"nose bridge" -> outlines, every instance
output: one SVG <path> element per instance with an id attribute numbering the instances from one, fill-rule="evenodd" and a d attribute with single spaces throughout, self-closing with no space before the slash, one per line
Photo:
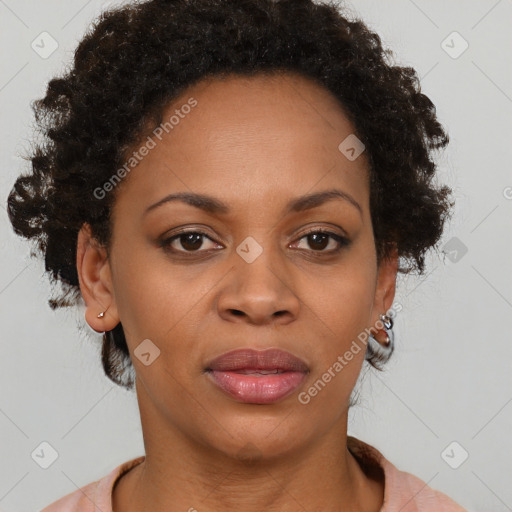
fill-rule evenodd
<path id="1" fill-rule="evenodd" d="M 255 237 L 247 236 L 233 251 L 234 264 L 230 275 L 231 283 L 223 292 L 219 301 L 220 314 L 230 318 L 243 316 L 254 322 L 265 322 L 277 317 L 295 317 L 299 310 L 299 301 L 290 282 L 290 273 L 286 270 L 285 257 L 278 244 L 269 232 L 262 232 L 257 241 Z"/>
<path id="2" fill-rule="evenodd" d="M 237 272 L 237 278 L 240 288 L 255 290 L 260 289 L 266 293 L 277 293 L 277 289 L 282 285 L 281 281 L 277 276 L 279 264 L 278 261 L 280 259 L 279 248 L 274 247 L 268 240 L 264 247 L 253 238 L 249 237 L 237 247 L 236 252 L 239 259 L 235 265 Z M 284 276 L 283 268 L 280 273 Z"/>

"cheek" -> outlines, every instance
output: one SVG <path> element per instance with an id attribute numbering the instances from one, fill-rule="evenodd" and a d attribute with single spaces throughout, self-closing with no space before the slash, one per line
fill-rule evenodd
<path id="1" fill-rule="evenodd" d="M 180 383 L 186 382 L 198 374 L 201 361 L 204 357 L 204 348 L 203 340 L 213 333 L 204 328 L 204 321 L 211 308 L 211 296 L 219 286 L 219 270 L 212 267 L 209 272 L 202 265 L 179 265 L 173 264 L 155 249 L 143 247 L 139 250 L 130 250 L 129 257 L 120 257 L 114 260 L 116 267 L 114 284 L 119 314 L 137 374 L 152 388 L 161 390 L 160 385 L 173 390 L 166 399 L 179 402 L 183 398 Z M 154 364 L 146 366 L 137 360 L 137 348 L 142 341 L 150 339 L 160 352 Z"/>
<path id="2" fill-rule="evenodd" d="M 351 351 L 353 355 L 348 355 L 350 365 L 349 372 L 354 367 L 353 360 L 356 365 L 361 364 L 366 348 L 362 334 L 369 325 L 373 298 L 372 294 L 373 286 L 362 277 L 352 274 L 350 277 L 330 284 L 329 288 L 316 295 L 310 295 L 308 300 L 314 305 L 311 309 L 310 325 L 308 327 L 308 332 L 315 333 L 315 339 L 318 365 L 315 371 L 321 373 L 333 365 L 339 356 L 343 356 L 347 351 Z"/>
<path id="3" fill-rule="evenodd" d="M 337 420 L 342 416 L 349 404 L 350 397 L 359 376 L 366 352 L 366 338 L 361 335 L 368 326 L 372 303 L 371 296 L 372 287 L 352 274 L 343 281 L 338 281 L 338 286 L 333 285 L 322 293 L 311 297 L 311 303 L 316 305 L 312 312 L 311 321 L 307 331 L 314 334 L 311 339 L 312 343 L 309 349 L 314 361 L 307 383 L 298 398 L 299 403 L 305 406 L 312 415 L 322 415 L 328 424 Z"/>
<path id="4" fill-rule="evenodd" d="M 128 341 L 135 344 L 147 338 L 151 339 L 160 347 L 165 336 L 191 310 L 202 294 L 200 289 L 190 286 L 190 280 L 183 268 L 171 265 L 154 249 L 149 250 L 143 246 L 137 248 L 134 244 L 127 250 L 120 245 L 112 251 L 113 281 L 119 315 Z"/>
<path id="5" fill-rule="evenodd" d="M 375 263 L 372 259 L 364 256 L 364 251 L 355 250 L 346 253 L 346 257 L 337 265 L 314 275 L 307 275 L 302 287 L 305 303 L 313 314 L 313 321 L 317 321 L 319 329 L 328 336 L 336 336 L 336 345 L 343 345 L 350 337 L 358 334 L 368 326 L 374 299 L 376 274 Z"/>
<path id="6" fill-rule="evenodd" d="M 356 381 L 363 363 L 366 350 L 366 337 L 365 330 L 369 327 L 375 292 L 375 262 L 370 258 L 365 258 L 355 250 L 331 275 L 313 279 L 308 277 L 307 282 L 303 283 L 303 291 L 307 308 L 304 308 L 308 318 L 307 332 L 311 334 L 309 350 L 313 355 L 316 363 L 310 377 L 310 383 L 321 379 L 329 390 L 322 391 L 323 400 L 344 400 L 348 398 Z M 322 390 L 322 382 L 316 387 Z"/>

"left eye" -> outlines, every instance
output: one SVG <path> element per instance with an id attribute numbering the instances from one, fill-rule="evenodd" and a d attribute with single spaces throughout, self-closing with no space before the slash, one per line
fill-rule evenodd
<path id="1" fill-rule="evenodd" d="M 319 230 L 315 231 L 312 231 L 302 236 L 298 241 L 306 239 L 310 246 L 314 248 L 314 252 L 325 252 L 329 253 L 338 251 L 349 243 L 347 238 L 332 232 Z M 329 239 L 334 240 L 335 247 L 328 250 L 324 250 L 329 245 Z"/>

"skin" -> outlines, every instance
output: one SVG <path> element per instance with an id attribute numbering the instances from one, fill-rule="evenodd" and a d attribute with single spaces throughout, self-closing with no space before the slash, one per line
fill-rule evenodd
<path id="1" fill-rule="evenodd" d="M 119 185 L 113 212 L 113 237 L 109 253 L 94 240 L 87 225 L 80 231 L 77 250 L 77 267 L 89 325 L 98 332 L 112 330 L 121 320 L 137 376 L 136 388 L 146 453 L 146 461 L 124 475 L 113 490 L 114 512 L 150 511 L 301 511 L 379 511 L 383 502 L 383 482 L 369 479 L 346 447 L 348 404 L 364 360 L 363 349 L 305 406 L 298 401 L 298 394 L 308 389 L 349 347 L 361 332 L 373 326 L 393 304 L 397 267 L 397 252 L 378 266 L 370 214 L 368 163 L 365 153 L 352 162 L 337 149 L 340 142 L 356 131 L 332 93 L 306 78 L 289 74 L 205 81 L 190 88 L 165 109 L 163 120 L 193 96 L 199 104 L 175 126 Z M 202 371 L 210 360 L 223 353 L 243 347 L 285 349 L 304 360 L 311 371 L 298 389 L 280 402 L 264 405 L 239 403 L 218 389 Z M 144 215 L 144 210 L 172 192 L 193 192 L 211 195 L 229 205 L 229 214 L 211 214 L 179 201 L 168 202 Z M 345 199 L 330 200 L 310 210 L 284 214 L 288 202 L 302 195 L 335 188 L 346 192 L 360 205 L 361 211 Z M 208 236 L 195 241 L 198 251 L 182 237 L 171 242 L 176 254 L 159 247 L 158 240 L 175 235 L 178 227 L 205 232 Z M 323 228 L 350 239 L 350 244 L 329 255 L 339 244 L 330 237 L 323 244 L 304 235 L 308 228 Z M 146 367 L 133 352 L 144 339 L 149 339 L 161 350 L 159 358 Z M 242 259 L 235 249 L 250 235 L 264 250 L 251 264 Z M 386 338 L 382 330 L 375 338 Z"/>

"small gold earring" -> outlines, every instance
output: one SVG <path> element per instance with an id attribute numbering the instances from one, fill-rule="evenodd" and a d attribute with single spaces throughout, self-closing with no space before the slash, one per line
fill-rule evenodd
<path id="1" fill-rule="evenodd" d="M 102 318 L 104 317 L 106 312 L 108 309 L 108 308 L 104 311 L 100 312 L 97 316 L 97 318 Z"/>

